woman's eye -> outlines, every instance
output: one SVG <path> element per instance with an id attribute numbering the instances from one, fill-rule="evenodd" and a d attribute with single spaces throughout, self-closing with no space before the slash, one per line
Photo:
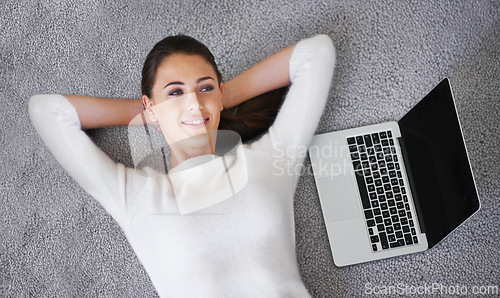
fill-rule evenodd
<path id="1" fill-rule="evenodd" d="M 206 86 L 202 88 L 201 91 L 204 92 L 213 90 L 215 88 L 212 86 Z"/>
<path id="2" fill-rule="evenodd" d="M 175 90 L 174 90 L 170 92 L 169 93 L 170 96 L 181 95 L 182 93 L 183 92 L 179 89 Z"/>

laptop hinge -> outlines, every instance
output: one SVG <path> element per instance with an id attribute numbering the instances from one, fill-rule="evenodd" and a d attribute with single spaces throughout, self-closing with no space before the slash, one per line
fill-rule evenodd
<path id="1" fill-rule="evenodd" d="M 421 232 L 426 234 L 426 226 L 423 217 L 423 212 L 419 198 L 416 190 L 416 186 L 412 168 L 407 148 L 406 143 L 403 137 L 398 137 L 397 139 L 400 145 L 401 150 L 409 182 L 413 199 L 416 209 Z"/>

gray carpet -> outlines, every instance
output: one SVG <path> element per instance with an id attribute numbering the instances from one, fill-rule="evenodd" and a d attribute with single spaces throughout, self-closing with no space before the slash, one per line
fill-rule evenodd
<path id="1" fill-rule="evenodd" d="M 27 102 L 31 95 L 41 93 L 77 94 L 108 97 L 136 98 L 140 97 L 140 72 L 144 58 L 154 44 L 167 35 L 182 33 L 198 38 L 211 48 L 226 80 L 281 48 L 318 33 L 329 34 L 337 50 L 337 63 L 329 100 L 317 131 L 321 133 L 400 118 L 444 77 L 450 77 L 482 205 L 480 212 L 441 243 L 427 252 L 341 268 L 334 266 L 313 178 L 306 174 L 300 180 L 295 201 L 297 244 L 297 255 L 303 280 L 311 294 L 316 297 L 362 296 L 369 287 L 397 285 L 415 287 L 436 283 L 449 286 L 499 286 L 499 272 L 500 125 L 499 70 L 500 26 L 498 1 L 346 1 L 319 0 L 297 1 L 134 1 L 26 1 L 4 0 L 0 14 L 0 145 L 0 296 L 14 297 L 71 296 L 152 297 L 157 295 L 149 279 L 118 226 L 108 214 L 69 177 L 47 150 L 32 126 L 27 113 Z M 94 141 L 116 160 L 131 165 L 131 159 L 125 127 L 89 131 Z"/>

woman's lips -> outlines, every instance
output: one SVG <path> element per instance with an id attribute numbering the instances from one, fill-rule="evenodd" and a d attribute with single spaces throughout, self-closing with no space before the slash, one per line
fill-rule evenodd
<path id="1" fill-rule="evenodd" d="M 204 128 L 209 120 L 209 118 L 205 118 L 207 119 L 193 119 L 182 121 L 181 123 L 185 126 L 191 129 L 199 129 Z"/>

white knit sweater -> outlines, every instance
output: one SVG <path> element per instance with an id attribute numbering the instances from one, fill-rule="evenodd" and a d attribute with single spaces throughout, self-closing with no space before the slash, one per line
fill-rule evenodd
<path id="1" fill-rule="evenodd" d="M 273 125 L 260 139 L 250 144 L 238 144 L 237 155 L 222 166 L 221 157 L 214 156 L 212 160 L 176 173 L 161 174 L 147 168 L 140 171 L 112 161 L 82 130 L 76 110 L 61 94 L 34 95 L 29 101 L 29 113 L 33 124 L 50 151 L 69 174 L 112 215 L 120 226 L 159 293 L 163 297 L 309 297 L 308 292 L 300 278 L 295 250 L 293 199 L 305 154 L 323 111 L 331 83 L 335 61 L 335 51 L 331 41 L 326 35 L 318 35 L 299 42 L 294 49 L 289 64 L 291 87 Z M 231 172 L 231 183 L 223 176 L 226 168 L 238 170 Z M 220 191 L 220 197 L 206 194 L 213 191 Z"/>

